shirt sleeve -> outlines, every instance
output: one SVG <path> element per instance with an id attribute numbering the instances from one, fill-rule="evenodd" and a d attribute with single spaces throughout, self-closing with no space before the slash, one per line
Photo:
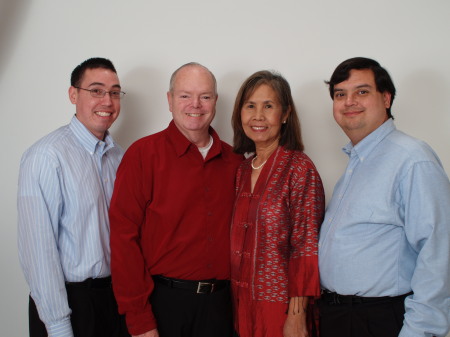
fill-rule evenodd
<path id="1" fill-rule="evenodd" d="M 146 206 L 152 200 L 149 192 L 152 188 L 151 181 L 152 172 L 143 172 L 141 157 L 137 148 L 131 147 L 126 153 L 119 167 L 116 178 L 110 210 L 110 222 L 111 268 L 114 294 L 118 303 L 120 313 L 125 314 L 128 330 L 133 335 L 141 334 L 156 328 L 156 321 L 152 312 L 149 298 L 154 286 L 151 276 L 147 270 L 140 245 L 140 231 L 145 219 Z"/>
<path id="2" fill-rule="evenodd" d="M 414 294 L 405 299 L 405 315 L 404 324 L 399 337 L 406 337 L 445 336 L 448 331 L 450 318 L 449 314 L 450 306 L 450 223 L 450 183 L 442 167 L 434 162 L 421 162 L 415 164 L 408 172 L 400 187 L 405 209 L 405 230 L 407 239 L 417 256 L 416 264 L 411 281 L 412 290 Z"/>
<path id="3" fill-rule="evenodd" d="M 45 323 L 49 337 L 62 336 L 73 336 L 70 320 L 71 311 L 68 305 L 65 281 L 58 251 L 58 226 L 63 204 L 59 180 L 59 167 L 56 160 L 50 156 L 33 152 L 23 157 L 20 168 L 18 190 L 18 241 L 19 259 L 26 279 L 29 285 L 32 297 L 36 304 L 40 318 Z"/>
<path id="4" fill-rule="evenodd" d="M 320 224 L 322 223 L 324 211 L 324 193 L 322 183 L 318 172 L 312 167 L 306 166 L 298 170 L 291 181 L 290 192 L 290 216 L 292 229 L 290 241 L 291 249 L 289 261 L 289 297 L 300 296 L 320 296 L 320 291 L 318 261 L 318 236 Z"/>

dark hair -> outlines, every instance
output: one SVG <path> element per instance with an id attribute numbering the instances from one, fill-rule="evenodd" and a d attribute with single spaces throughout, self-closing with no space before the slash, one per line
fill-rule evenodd
<path id="1" fill-rule="evenodd" d="M 376 61 L 372 59 L 361 57 L 354 57 L 346 60 L 337 66 L 332 75 L 330 80 L 325 82 L 329 85 L 329 90 L 331 98 L 334 99 L 334 86 L 346 80 L 350 77 L 350 71 L 354 69 L 358 70 L 369 69 L 373 72 L 377 91 L 382 93 L 387 92 L 391 94 L 390 105 L 386 110 L 388 117 L 394 119 L 391 113 L 391 109 L 396 91 L 394 84 L 388 72 Z"/>
<path id="2" fill-rule="evenodd" d="M 113 64 L 110 60 L 103 58 L 90 58 L 80 64 L 72 71 L 71 78 L 71 86 L 77 87 L 81 84 L 84 74 L 87 69 L 94 69 L 101 68 L 108 69 L 116 73 L 117 73 L 115 68 Z"/>
<path id="3" fill-rule="evenodd" d="M 283 115 L 286 115 L 285 122 L 281 127 L 279 144 L 290 150 L 294 150 L 303 151 L 304 147 L 302 142 L 300 122 L 298 118 L 295 106 L 293 100 L 289 84 L 281 74 L 271 71 L 263 70 L 255 73 L 245 80 L 238 93 L 235 102 L 232 118 L 232 125 L 234 133 L 233 144 L 233 148 L 234 152 L 242 154 L 248 152 L 255 152 L 255 145 L 253 141 L 246 136 L 242 126 L 241 113 L 242 108 L 245 102 L 253 93 L 257 88 L 264 84 L 268 85 L 274 90 L 281 105 Z"/>

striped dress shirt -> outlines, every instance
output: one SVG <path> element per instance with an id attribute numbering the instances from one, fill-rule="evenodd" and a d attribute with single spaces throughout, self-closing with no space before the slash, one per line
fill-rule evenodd
<path id="1" fill-rule="evenodd" d="M 105 277 L 110 275 L 110 259 L 108 210 L 117 168 L 123 155 L 123 151 L 107 132 L 104 142 L 92 135 L 74 115 L 69 125 L 60 128 L 41 139 L 24 153 L 20 164 L 18 195 L 18 237 L 19 259 L 26 279 L 30 287 L 31 295 L 36 304 L 41 320 L 45 323 L 49 336 L 73 336 L 70 320 L 71 311 L 68 305 L 65 282 L 79 282 L 89 278 Z"/>

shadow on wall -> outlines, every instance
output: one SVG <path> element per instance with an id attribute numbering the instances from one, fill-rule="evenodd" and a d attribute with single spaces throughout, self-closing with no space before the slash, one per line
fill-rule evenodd
<path id="1" fill-rule="evenodd" d="M 0 73 L 0 77 L 7 65 L 10 57 L 14 48 L 14 45 L 17 41 L 17 36 L 25 17 L 26 11 L 30 4 L 30 2 L 25 0 L 15 0 L 13 1 L 5 0 L 0 2 Z"/>
<path id="2" fill-rule="evenodd" d="M 231 122 L 232 114 L 237 93 L 242 83 L 246 78 L 247 75 L 243 72 L 231 71 L 217 79 L 218 83 L 218 92 L 219 96 L 216 108 L 216 115 L 212 123 L 212 125 L 218 133 L 221 139 L 232 145 L 233 137 L 233 132 Z"/>
<path id="3" fill-rule="evenodd" d="M 126 93 L 121 104 L 121 114 L 111 129 L 114 139 L 126 150 L 134 141 L 147 135 L 152 134 L 161 130 L 167 126 L 171 118 L 167 103 L 166 94 L 166 90 L 162 90 L 161 83 L 169 82 L 169 78 L 163 78 L 163 73 L 157 69 L 146 67 L 138 67 L 125 74 L 121 74 L 120 69 L 118 69 L 118 73 L 121 83 L 122 88 Z"/>

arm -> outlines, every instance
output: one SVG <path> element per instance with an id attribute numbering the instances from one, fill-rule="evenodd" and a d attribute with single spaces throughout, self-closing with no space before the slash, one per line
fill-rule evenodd
<path id="1" fill-rule="evenodd" d="M 308 303 L 308 297 L 291 297 L 289 304 L 288 315 L 285 322 L 283 330 L 283 337 L 307 337 L 309 336 L 306 324 L 306 310 Z"/>
<path id="2" fill-rule="evenodd" d="M 140 244 L 141 228 L 145 220 L 146 207 L 151 198 L 151 180 L 152 172 L 143 169 L 145 159 L 140 156 L 139 148 L 131 147 L 126 153 L 117 172 L 114 190 L 109 213 L 110 219 L 111 267 L 114 293 L 118 303 L 120 313 L 125 314 L 129 333 L 139 336 L 145 332 L 155 334 L 156 322 L 148 299 L 153 289 L 153 281 L 148 272 Z"/>
<path id="3" fill-rule="evenodd" d="M 450 312 L 450 224 L 450 183 L 443 170 L 440 166 L 432 162 L 419 162 L 411 169 L 401 183 L 400 192 L 404 202 L 405 230 L 407 239 L 417 256 L 416 264 L 411 281 L 411 287 L 414 293 L 405 300 L 405 316 L 404 325 L 399 336 L 401 337 L 445 336 L 449 328 Z"/>
<path id="4" fill-rule="evenodd" d="M 58 241 L 59 221 L 63 206 L 62 196 L 59 181 L 59 168 L 56 160 L 48 156 L 32 154 L 24 156 L 22 160 L 19 175 L 18 197 L 17 201 L 18 209 L 18 241 L 19 259 L 26 279 L 29 285 L 32 296 L 35 302 L 41 319 L 46 326 L 49 336 L 73 336 L 70 318 L 71 311 L 68 305 L 64 278 L 58 250 Z"/>
<path id="5" fill-rule="evenodd" d="M 324 210 L 324 193 L 322 183 L 319 175 L 312 163 L 307 162 L 306 167 L 304 165 L 295 169 L 295 173 L 294 178 L 290 180 L 289 193 L 289 207 L 291 227 L 290 240 L 289 273 L 288 277 L 289 283 L 289 297 L 304 296 L 320 296 L 320 291 L 318 261 L 318 238 L 319 228 L 323 220 Z"/>

